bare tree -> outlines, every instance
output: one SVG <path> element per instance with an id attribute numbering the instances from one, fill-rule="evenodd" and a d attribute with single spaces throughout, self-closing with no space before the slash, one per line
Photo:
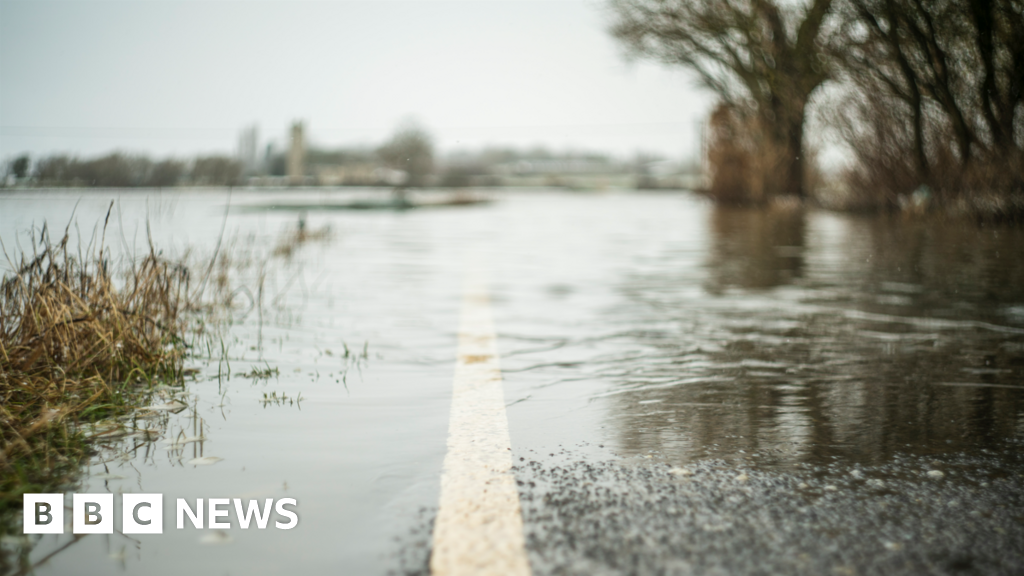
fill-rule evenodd
<path id="1" fill-rule="evenodd" d="M 405 178 L 399 189 L 421 186 L 425 184 L 426 177 L 433 169 L 433 146 L 429 134 L 421 128 L 410 124 L 398 130 L 389 141 L 378 149 L 377 153 L 383 162 L 391 168 L 405 172 Z"/>
<path id="2" fill-rule="evenodd" d="M 775 166 L 764 166 L 760 173 L 766 198 L 779 194 L 805 195 L 803 176 L 803 148 L 806 108 L 813 92 L 831 76 L 825 45 L 832 0 L 810 0 L 792 3 L 775 0 L 609 0 L 615 18 L 611 32 L 635 55 L 686 67 L 697 73 L 703 85 L 712 90 L 737 111 L 751 109 L 761 133 L 763 146 L 770 147 Z"/>
<path id="3" fill-rule="evenodd" d="M 844 0 L 840 12 L 843 22 L 841 61 L 846 74 L 860 92 L 860 106 L 850 109 L 857 118 L 844 121 L 847 135 L 861 161 L 861 173 L 880 175 L 869 186 L 888 185 L 896 193 L 906 192 L 905 188 L 925 184 L 949 196 L 979 185 L 988 189 L 1017 190 L 1024 188 L 1024 172 L 1019 167 L 1024 157 L 1024 0 Z M 856 128 L 874 124 L 875 130 L 856 135 Z M 884 150 L 871 144 L 887 142 L 894 149 Z M 913 160 L 910 165 L 900 155 Z"/>
<path id="4" fill-rule="evenodd" d="M 91 187 L 134 187 L 144 185 L 152 166 L 152 161 L 143 156 L 114 152 L 100 157 L 84 161 L 75 159 L 64 160 L 57 156 L 52 166 L 40 166 L 37 170 L 41 173 L 50 173 L 61 176 L 57 183 L 64 186 L 68 184 Z"/>
<path id="5" fill-rule="evenodd" d="M 61 185 L 67 185 L 75 176 L 75 170 L 78 163 L 77 159 L 64 155 L 54 155 L 42 158 L 37 161 L 33 172 L 33 178 L 38 185 L 48 186 Z"/>
<path id="6" fill-rule="evenodd" d="M 156 187 L 168 187 L 177 185 L 185 173 L 185 166 L 183 162 L 172 159 L 167 159 L 154 164 L 150 173 L 146 185 Z"/>
<path id="7" fill-rule="evenodd" d="M 210 155 L 196 158 L 191 168 L 191 179 L 193 184 L 211 186 L 233 186 L 239 184 L 242 172 L 242 165 L 236 158 L 220 155 Z"/>
<path id="8" fill-rule="evenodd" d="M 29 156 L 26 154 L 18 157 L 10 162 L 9 171 L 16 179 L 23 179 L 28 175 L 29 171 L 30 160 Z"/>

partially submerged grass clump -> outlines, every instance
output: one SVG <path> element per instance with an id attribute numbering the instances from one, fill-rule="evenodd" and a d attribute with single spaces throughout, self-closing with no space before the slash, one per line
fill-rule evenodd
<path id="1" fill-rule="evenodd" d="M 279 376 L 280 374 L 279 368 L 275 367 L 271 367 L 265 362 L 264 367 L 252 366 L 250 372 L 242 374 L 243 377 L 250 378 L 254 380 L 266 380 L 272 377 Z"/>
<path id="2" fill-rule="evenodd" d="M 293 230 L 286 231 L 279 239 L 273 250 L 272 255 L 290 258 L 299 247 L 309 242 L 321 242 L 330 239 L 331 235 L 331 230 L 329 226 L 324 226 L 317 229 L 307 229 L 305 215 L 299 217 L 297 227 Z"/>
<path id="3" fill-rule="evenodd" d="M 90 448 L 83 425 L 121 415 L 147 401 L 153 384 L 182 382 L 190 305 L 189 272 L 183 265 L 163 259 L 152 247 L 144 257 L 115 265 L 102 243 L 86 254 L 69 252 L 67 231 L 59 242 L 52 242 L 45 226 L 36 238 L 33 234 L 33 253 L 17 255 L 0 286 L 0 515 L 19 507 L 22 493 L 55 491 L 73 483 Z"/>

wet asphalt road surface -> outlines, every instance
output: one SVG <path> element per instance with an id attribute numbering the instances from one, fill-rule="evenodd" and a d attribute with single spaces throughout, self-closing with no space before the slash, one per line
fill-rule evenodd
<path id="1" fill-rule="evenodd" d="M 575 460 L 570 450 L 557 455 L 519 454 L 515 470 L 523 512 L 527 551 L 534 575 L 580 575 L 629 574 L 675 575 L 792 574 L 823 575 L 917 574 L 942 575 L 1014 575 L 1024 573 L 1024 478 L 1019 472 L 1020 450 L 1011 453 L 933 458 L 897 457 L 884 466 L 808 466 L 789 471 L 759 471 L 718 460 L 706 460 L 683 467 L 644 457 L 599 461 Z M 402 574 L 428 574 L 430 524 L 434 510 L 423 509 L 419 527 L 401 540 Z"/>
<path id="2" fill-rule="evenodd" d="M 878 468 L 812 469 L 795 473 L 760 472 L 740 469 L 712 459 L 683 469 L 662 463 L 576 462 L 561 466 L 546 466 L 534 460 L 519 467 L 529 555 L 536 574 L 1024 574 L 1024 502 L 1021 475 L 1003 475 L 984 458 L 963 458 L 944 461 L 908 460 Z"/>

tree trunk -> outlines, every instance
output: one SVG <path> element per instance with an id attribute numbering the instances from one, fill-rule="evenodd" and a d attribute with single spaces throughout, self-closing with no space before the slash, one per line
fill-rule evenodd
<path id="1" fill-rule="evenodd" d="M 912 126 L 914 138 L 914 145 L 915 163 L 919 178 L 926 182 L 930 181 L 930 165 L 926 153 L 924 133 L 923 100 L 917 76 L 909 62 L 901 44 L 897 9 L 895 4 L 890 0 L 886 5 L 885 15 L 888 21 L 888 31 L 886 39 L 905 82 L 909 89 L 909 105 L 912 111 Z"/>
<path id="2" fill-rule="evenodd" d="M 791 194 L 801 199 L 805 199 L 804 178 L 803 133 L 804 127 L 803 106 L 801 105 L 800 116 L 799 120 L 791 123 L 788 131 L 787 146 L 786 150 L 787 156 L 790 160 L 785 166 L 786 187 L 782 193 Z"/>
<path id="3" fill-rule="evenodd" d="M 764 186 L 761 200 L 766 203 L 776 196 L 791 195 L 802 199 L 805 197 L 803 143 L 805 102 L 798 100 L 780 101 L 774 119 L 765 122 L 765 133 L 766 141 L 762 151 L 761 169 Z"/>

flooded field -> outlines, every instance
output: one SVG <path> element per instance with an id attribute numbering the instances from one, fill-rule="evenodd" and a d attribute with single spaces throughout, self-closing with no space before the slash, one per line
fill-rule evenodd
<path id="1" fill-rule="evenodd" d="M 700 469 L 713 459 L 763 474 L 851 466 L 906 474 L 894 461 L 984 456 L 992 478 L 1021 477 L 1019 455 L 1024 439 L 1024 230 L 959 223 L 889 220 L 812 211 L 759 211 L 719 208 L 686 193 L 495 191 L 486 204 L 396 210 L 337 210 L 354 197 L 373 198 L 373 191 L 186 191 L 140 192 L 67 190 L 56 192 L 25 191 L 0 195 L 0 235 L 8 252 L 31 244 L 27 231 L 44 223 L 88 238 L 116 199 L 107 242 L 118 255 L 145 252 L 148 234 L 165 255 L 191 254 L 198 263 L 219 254 L 209 281 L 222 283 L 227 324 L 217 350 L 197 351 L 196 374 L 184 389 L 164 389 L 165 406 L 134 425 L 155 432 L 104 441 L 76 492 L 164 493 L 165 534 L 11 537 L 2 546 L 44 574 L 279 573 L 299 565 L 304 573 L 387 574 L 425 559 L 429 542 L 415 535 L 433 517 L 445 451 L 459 311 L 466 270 L 486 271 L 497 329 L 514 460 L 641 460 Z M 299 522 L 295 530 L 173 530 L 173 499 L 220 497 L 296 499 Z M 308 241 L 295 242 L 300 226 Z"/>

